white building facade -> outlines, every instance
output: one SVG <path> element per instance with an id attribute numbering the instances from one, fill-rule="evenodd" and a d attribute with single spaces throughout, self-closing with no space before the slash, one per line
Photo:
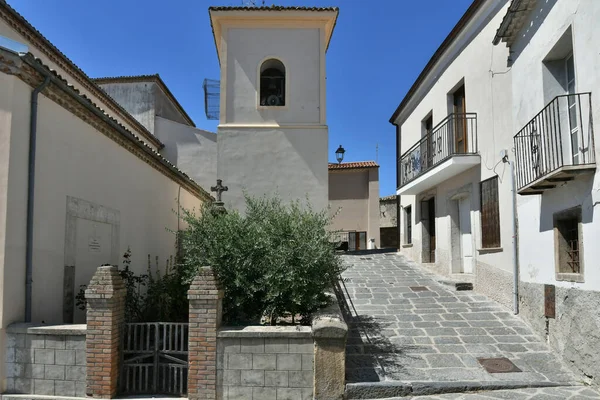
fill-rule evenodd
<path id="1" fill-rule="evenodd" d="M 501 21 L 507 1 L 475 1 L 423 71 L 390 120 L 397 128 L 398 160 L 398 194 L 400 198 L 400 247 L 402 252 L 440 273 L 464 282 L 472 282 L 477 289 L 507 306 L 512 304 L 513 248 L 511 224 L 500 224 L 499 217 L 506 217 L 509 222 L 512 204 L 510 191 L 509 166 L 502 162 L 500 151 L 511 149 L 511 100 L 510 73 L 506 66 L 507 49 L 492 47 L 491 42 Z"/>
<path id="2" fill-rule="evenodd" d="M 600 259 L 600 225 L 594 212 L 600 202 L 600 179 L 595 169 L 600 147 L 594 142 L 593 121 L 600 117 L 598 93 L 600 70 L 599 39 L 600 3 L 594 0 L 476 0 L 433 56 L 390 120 L 397 127 L 398 181 L 401 251 L 439 273 L 463 281 L 473 281 L 474 288 L 519 313 L 579 372 L 594 381 L 599 376 L 600 316 L 600 275 L 596 260 Z"/>
<path id="3" fill-rule="evenodd" d="M 336 8 L 275 7 L 210 7 L 210 13 L 217 50 L 221 67 L 220 118 L 217 137 L 217 176 L 230 188 L 224 199 L 226 207 L 244 211 L 244 193 L 259 196 L 276 192 L 284 201 L 307 199 L 315 209 L 326 209 L 328 202 L 328 130 L 326 116 L 325 57 L 338 13 Z"/>
<path id="4" fill-rule="evenodd" d="M 600 147 L 594 139 L 593 123 L 600 120 L 600 25 L 600 2 L 593 0 L 557 0 L 542 2 L 524 1 L 512 3 L 504 18 L 494 42 L 498 44 L 497 49 L 509 47 L 513 98 L 512 114 L 516 171 L 519 235 L 519 295 L 522 314 L 532 325 L 573 366 L 598 385 L 600 375 L 600 311 L 600 220 L 600 176 L 596 167 Z M 520 9 L 528 12 L 515 12 Z"/>

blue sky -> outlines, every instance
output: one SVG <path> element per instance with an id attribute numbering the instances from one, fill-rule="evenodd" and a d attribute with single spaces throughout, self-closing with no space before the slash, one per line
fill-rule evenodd
<path id="1" fill-rule="evenodd" d="M 375 160 L 377 143 L 379 145 L 380 191 L 382 196 L 395 193 L 395 130 L 388 120 L 403 97 L 434 52 L 473 0 L 268 0 L 266 4 L 289 5 L 340 6 L 340 14 L 329 50 L 327 63 L 329 146 L 330 161 L 335 159 L 334 151 L 341 143 L 346 150 L 345 161 Z M 93 1 L 71 0 L 7 0 L 10 4 L 91 77 L 149 74 L 159 73 L 176 97 L 200 128 L 216 131 L 216 122 L 205 119 L 202 87 L 203 78 L 219 79 L 219 68 L 207 11 L 209 5 L 241 5 L 241 0 L 114 0 Z"/>

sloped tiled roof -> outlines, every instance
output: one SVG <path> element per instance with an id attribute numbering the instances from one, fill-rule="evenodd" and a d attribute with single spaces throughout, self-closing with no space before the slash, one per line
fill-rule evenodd
<path id="1" fill-rule="evenodd" d="M 333 11 L 334 12 L 339 11 L 339 7 L 318 7 L 296 6 L 281 6 L 273 5 L 271 6 L 213 6 L 209 7 L 209 11 L 304 11 L 329 12 Z"/>
<path id="2" fill-rule="evenodd" d="M 196 127 L 193 121 L 172 93 L 162 79 L 159 74 L 153 74 L 151 75 L 145 75 L 123 76 L 93 78 L 92 80 L 99 85 L 113 83 L 149 82 L 154 82 L 159 85 L 165 94 L 166 94 L 190 125 Z"/>
<path id="3" fill-rule="evenodd" d="M 339 163 L 341 164 L 335 163 L 329 163 L 328 168 L 330 170 L 339 170 L 354 169 L 373 168 L 377 168 L 380 166 L 373 161 L 362 161 L 358 162 L 353 162 Z"/>
<path id="4" fill-rule="evenodd" d="M 397 196 L 398 195 L 391 195 L 383 197 L 380 198 L 380 202 L 383 202 L 396 200 Z"/>
<path id="5" fill-rule="evenodd" d="M 119 104 L 94 83 L 88 75 L 82 70 L 53 44 L 27 20 L 13 8 L 4 1 L 0 0 L 0 18 L 7 22 L 8 25 L 14 29 L 42 53 L 59 66 L 72 75 L 73 78 L 86 89 L 99 98 L 115 113 L 120 116 L 133 126 L 147 140 L 160 149 L 164 147 L 163 143 L 151 133 Z"/>
<path id="6" fill-rule="evenodd" d="M 519 32 L 523 27 L 529 18 L 532 10 L 537 6 L 537 0 L 512 0 L 510 5 L 493 40 L 493 44 L 496 45 L 500 43 L 500 41 L 506 42 L 510 48 L 516 39 Z"/>
<path id="7" fill-rule="evenodd" d="M 87 96 L 79 91 L 75 86 L 71 84 L 62 76 L 57 71 L 52 69 L 41 60 L 31 53 L 18 55 L 24 62 L 31 66 L 40 74 L 48 76 L 48 74 L 55 78 L 54 82 L 73 97 L 77 97 L 80 103 L 100 116 L 103 116 L 122 137 L 132 143 L 145 154 L 152 158 L 166 170 L 178 178 L 181 182 L 186 184 L 206 200 L 211 200 L 214 198 L 185 173 L 155 150 L 144 141 L 140 137 L 130 130 Z"/>

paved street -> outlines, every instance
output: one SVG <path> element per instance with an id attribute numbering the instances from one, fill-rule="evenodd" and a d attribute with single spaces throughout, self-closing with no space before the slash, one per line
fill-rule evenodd
<path id="1" fill-rule="evenodd" d="M 600 398 L 600 394 L 592 389 L 583 387 L 563 387 L 559 388 L 521 389 L 473 393 L 465 393 L 451 394 L 432 396 L 425 396 L 411 397 L 415 400 L 490 400 L 494 399 L 513 400 L 590 400 L 596 400 Z M 390 398 L 381 400 L 407 400 L 406 396 L 401 398 Z"/>
<path id="2" fill-rule="evenodd" d="M 347 383 L 378 382 L 382 384 L 395 382 L 452 384 L 458 382 L 486 385 L 496 388 L 548 385 L 572 386 L 581 384 L 553 353 L 543 340 L 539 337 L 518 317 L 488 298 L 470 291 L 456 291 L 437 282 L 439 278 L 396 253 L 342 256 L 349 269 L 343 273 L 343 286 L 351 320 L 347 351 Z M 477 358 L 496 358 L 507 357 L 522 372 L 489 373 L 480 364 Z M 464 397 L 438 397 L 445 399 Z M 550 388 L 549 392 L 560 389 Z"/>

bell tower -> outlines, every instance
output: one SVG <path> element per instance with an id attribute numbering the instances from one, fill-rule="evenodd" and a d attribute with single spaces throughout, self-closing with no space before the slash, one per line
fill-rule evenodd
<path id="1" fill-rule="evenodd" d="M 277 193 L 284 201 L 308 199 L 316 210 L 325 209 L 328 203 L 328 131 L 326 115 L 326 102 L 325 57 L 338 15 L 338 8 L 294 7 L 211 7 L 209 11 L 220 65 L 220 114 L 217 140 L 218 146 L 217 176 L 231 189 L 224 200 L 227 207 L 244 211 L 243 191 L 256 196 Z"/>

